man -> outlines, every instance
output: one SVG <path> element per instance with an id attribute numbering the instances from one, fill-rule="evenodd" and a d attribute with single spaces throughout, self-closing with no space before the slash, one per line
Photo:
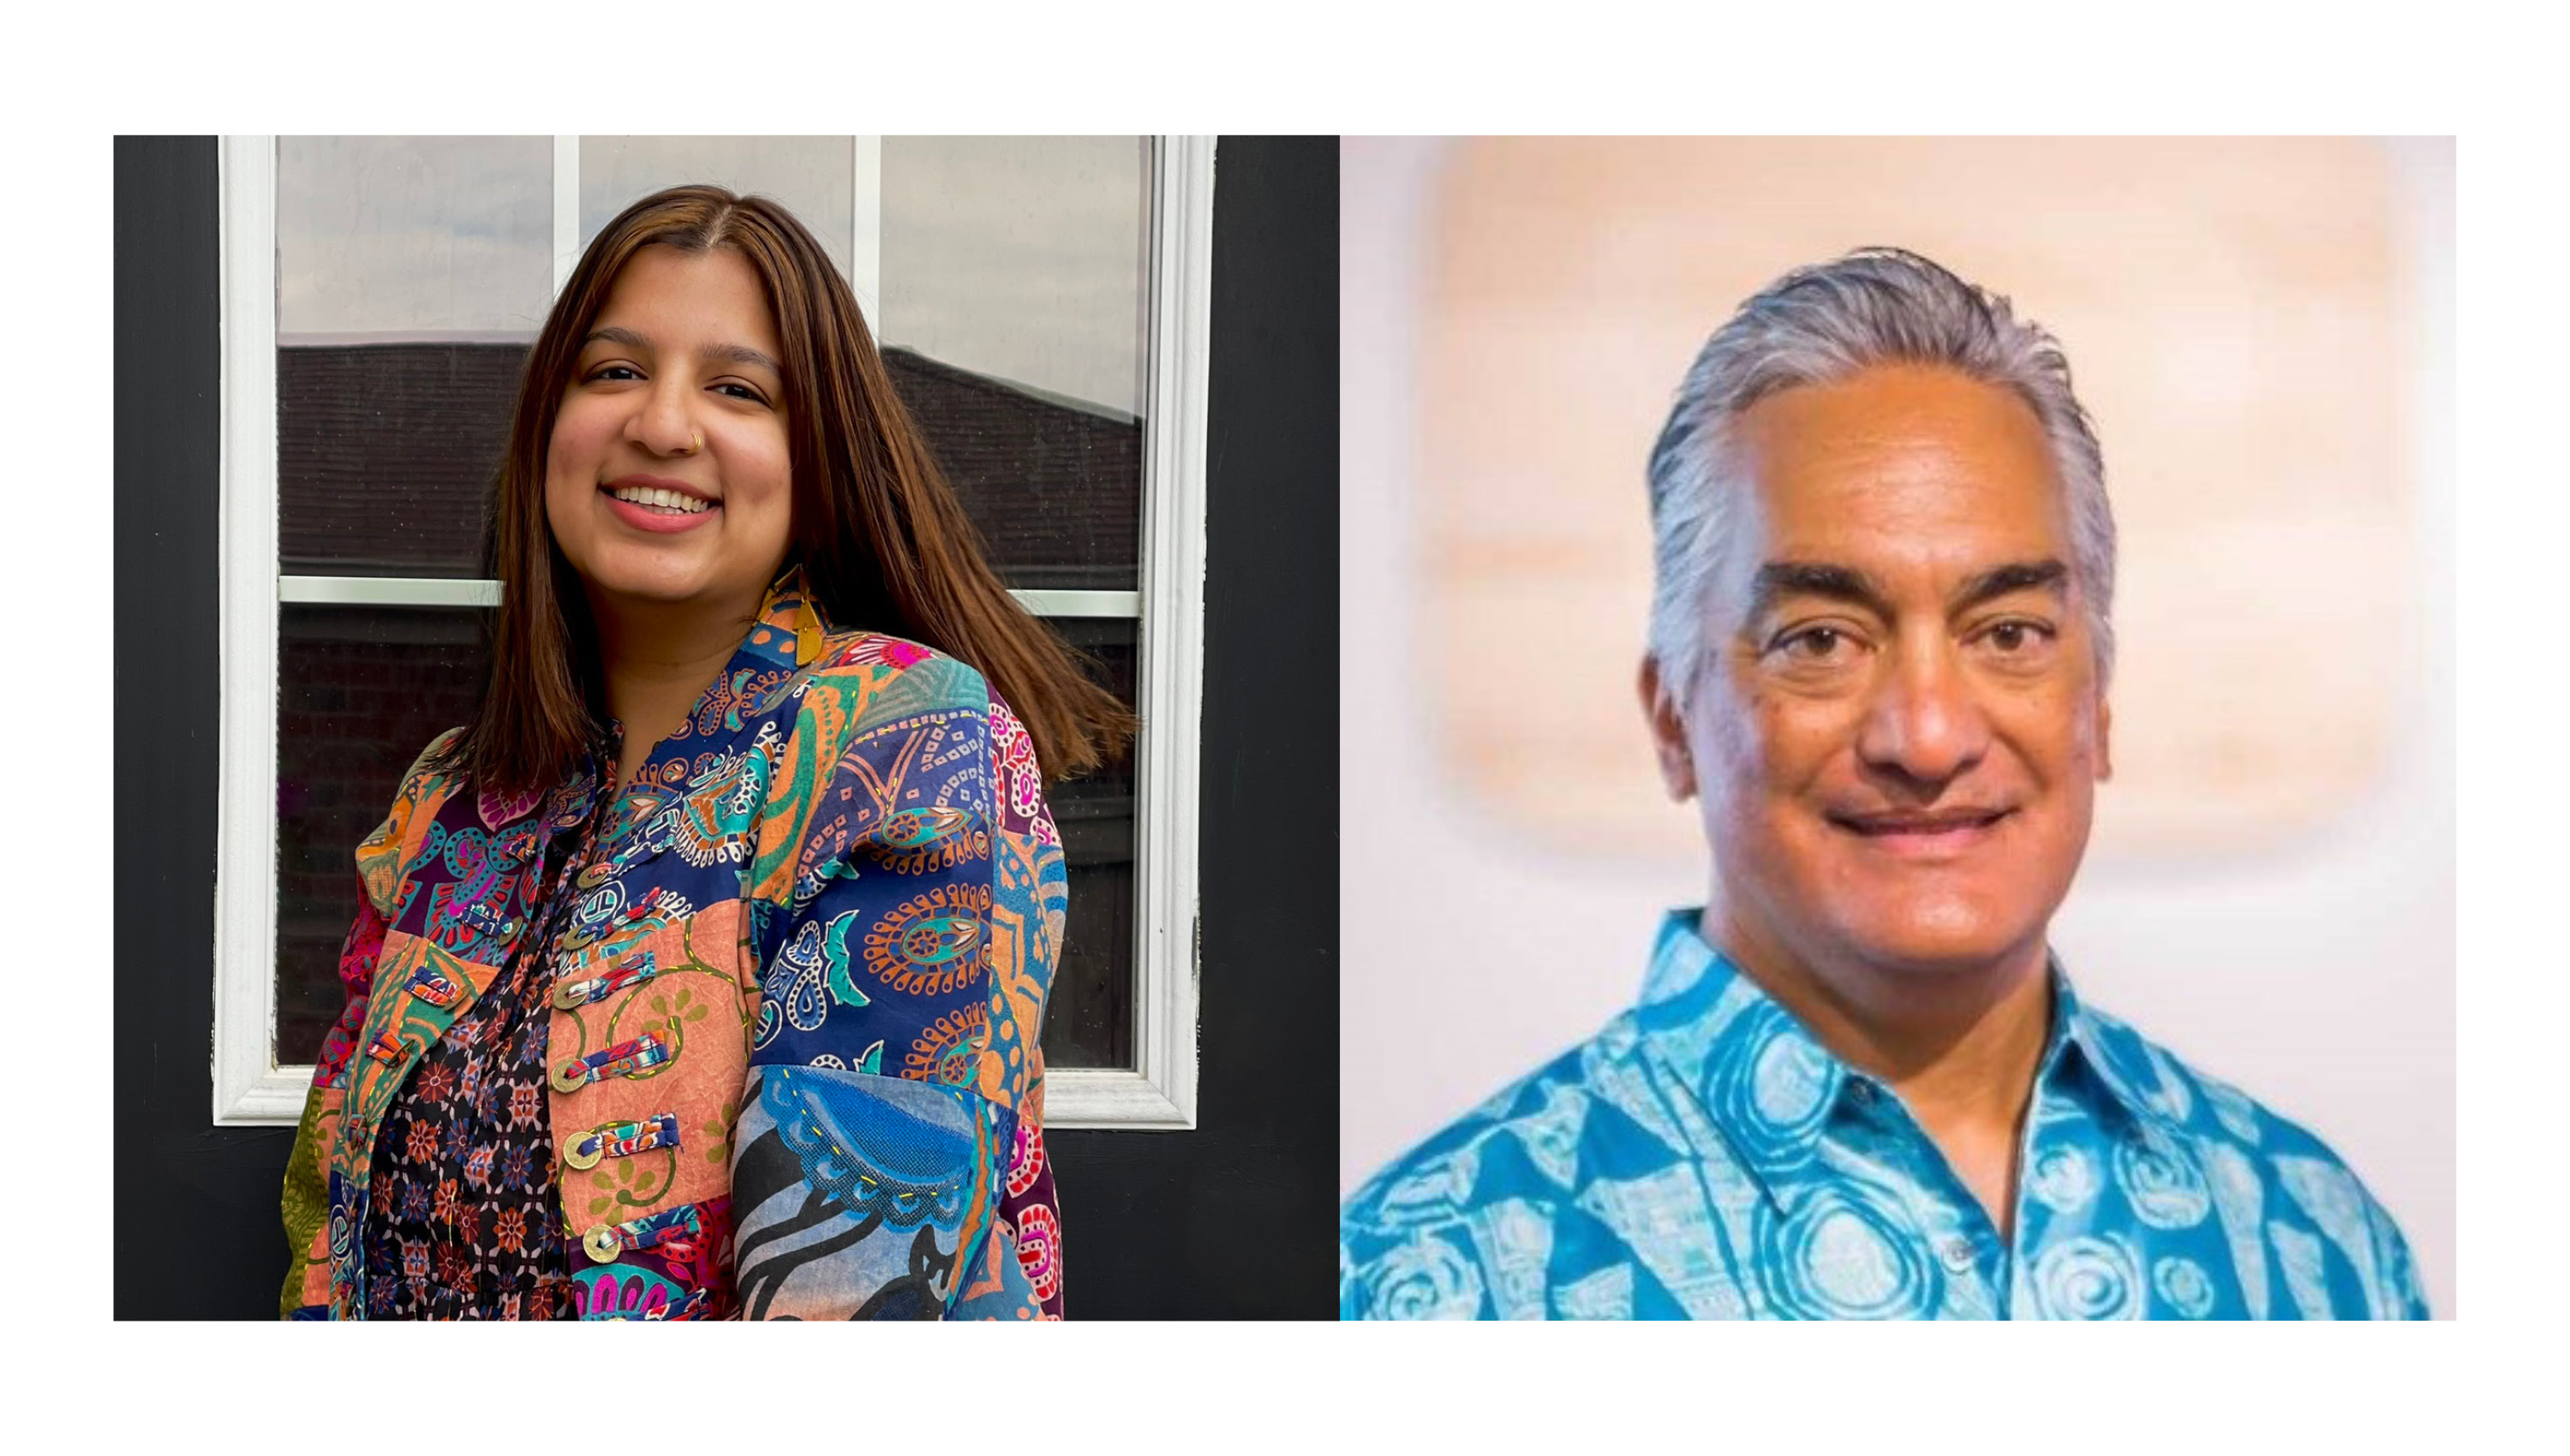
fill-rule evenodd
<path id="1" fill-rule="evenodd" d="M 1710 905 L 1665 919 L 1639 1006 L 1370 1180 L 1342 1212 L 1342 1314 L 1351 1317 L 2421 1317 L 2427 1312 L 2404 1241 L 2358 1181 L 2319 1140 L 2078 999 L 2045 940 L 2090 833 L 2093 784 L 2107 776 L 2114 539 L 2097 443 L 2056 342 L 1994 297 L 1914 253 L 1873 248 L 1788 275 L 1749 301 L 1710 339 L 1687 377 L 1649 464 L 1658 584 L 1638 687 L 1669 793 L 1698 800 L 1713 865 Z"/>

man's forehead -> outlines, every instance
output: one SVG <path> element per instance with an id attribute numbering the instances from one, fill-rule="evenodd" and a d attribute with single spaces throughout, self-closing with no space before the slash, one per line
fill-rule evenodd
<path id="1" fill-rule="evenodd" d="M 2066 501 L 2040 423 L 2014 392 L 1941 370 L 1903 366 L 1865 371 L 1845 382 L 1797 387 L 1760 401 L 1737 420 L 1727 489 L 1738 490 L 1722 574 L 1735 586 L 1747 586 L 1763 566 L 1779 562 L 1832 562 L 1887 577 L 1915 574 L 1955 578 L 2017 562 L 2069 556 Z"/>

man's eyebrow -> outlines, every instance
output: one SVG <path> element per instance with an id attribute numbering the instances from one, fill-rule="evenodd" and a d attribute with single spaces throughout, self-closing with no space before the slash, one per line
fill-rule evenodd
<path id="1" fill-rule="evenodd" d="M 1749 619 L 1755 621 L 1767 614 L 1780 598 L 1791 595 L 1813 595 L 1845 601 L 1864 608 L 1888 620 L 1896 614 L 1887 594 L 1863 570 L 1835 563 L 1795 561 L 1769 561 L 1760 566 L 1752 582 Z"/>
<path id="2" fill-rule="evenodd" d="M 2005 563 L 1975 573 L 1959 585 L 1949 596 L 1949 612 L 1960 612 L 1995 598 L 2026 590 L 2049 589 L 2057 594 L 2066 593 L 2068 571 L 2064 563 L 2056 558 Z"/>
<path id="3" fill-rule="evenodd" d="M 780 364 L 766 353 L 748 346 L 728 343 L 708 346 L 702 353 L 709 360 L 760 367 L 781 376 L 784 372 Z M 653 352 L 653 347 L 645 337 L 636 331 L 620 326 L 607 326 L 594 331 L 583 340 L 581 348 L 603 341 L 646 353 Z"/>

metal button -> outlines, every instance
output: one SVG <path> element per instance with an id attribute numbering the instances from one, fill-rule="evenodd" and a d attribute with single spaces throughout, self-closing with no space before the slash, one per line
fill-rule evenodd
<path id="1" fill-rule="evenodd" d="M 565 1093 L 574 1092 L 585 1086 L 590 1079 L 591 1069 L 585 1061 L 575 1059 L 559 1064 L 552 1072 L 551 1083 L 555 1091 Z"/>
<path id="2" fill-rule="evenodd" d="M 584 1250 L 593 1261 L 601 1264 L 614 1262 L 621 1250 L 622 1245 L 618 1232 L 613 1226 L 599 1225 L 589 1230 L 584 1237 Z"/>
<path id="3" fill-rule="evenodd" d="M 594 1133 L 576 1140 L 563 1155 L 563 1162 L 573 1170 L 586 1170 L 596 1166 L 603 1158 L 604 1135 Z"/>

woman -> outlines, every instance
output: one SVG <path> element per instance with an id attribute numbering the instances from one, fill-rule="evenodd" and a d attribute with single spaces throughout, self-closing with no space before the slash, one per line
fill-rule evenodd
<path id="1" fill-rule="evenodd" d="M 493 552 L 503 585 L 490 678 L 474 721 L 431 743 L 356 856 L 366 898 L 340 962 L 349 1005 L 322 1051 L 286 1178 L 287 1314 L 302 1317 L 1057 1317 L 1060 1240 L 1041 1137 L 1041 1021 L 1067 903 L 1062 856 L 1041 788 L 1119 749 L 1130 718 L 1002 587 L 891 386 L 849 288 L 802 225 L 771 201 L 693 185 L 642 199 L 590 246 L 531 351 L 498 483 Z"/>

